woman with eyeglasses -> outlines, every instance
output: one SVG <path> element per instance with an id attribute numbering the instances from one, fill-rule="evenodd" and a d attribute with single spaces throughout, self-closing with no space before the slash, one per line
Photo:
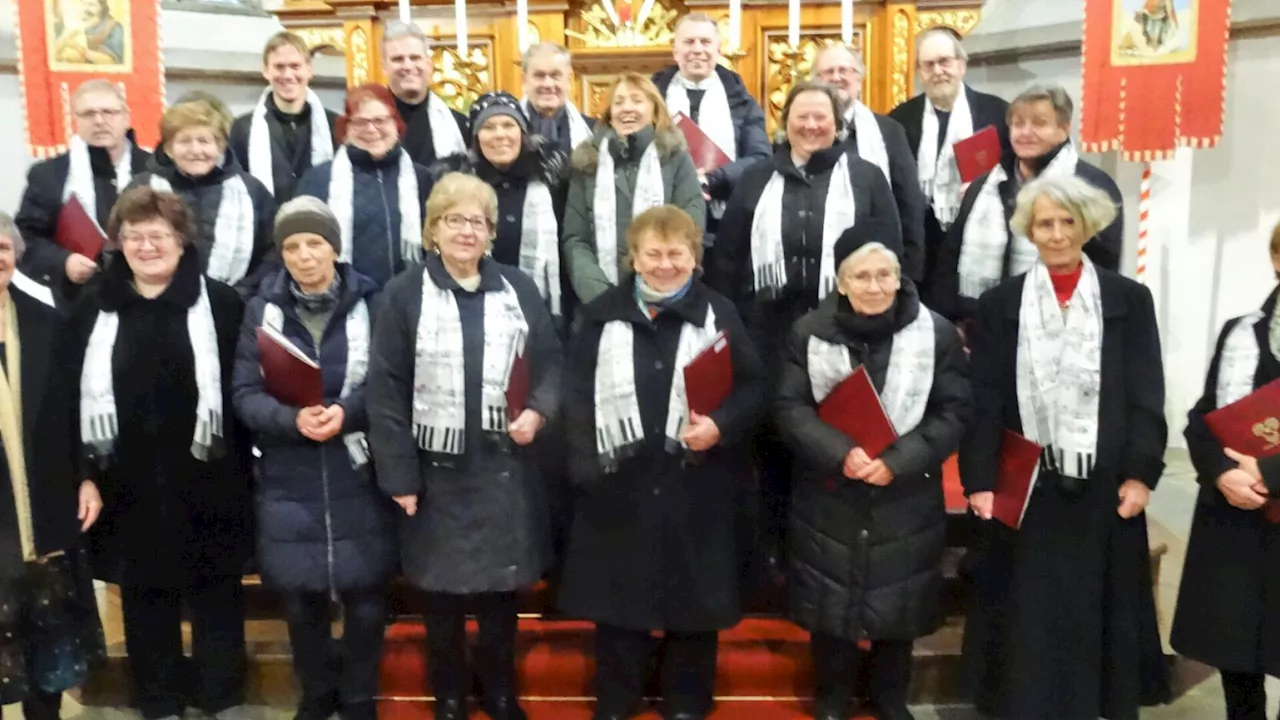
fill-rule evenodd
<path id="1" fill-rule="evenodd" d="M 422 209 L 432 187 L 426 168 L 413 162 L 403 146 L 405 123 L 398 113 L 394 96 L 382 85 L 366 84 L 348 90 L 344 115 L 337 120 L 336 133 L 344 141 L 331 161 L 314 167 L 302 177 L 296 194 L 316 196 L 329 204 L 341 229 L 341 253 L 338 259 L 373 281 L 380 288 L 401 271 L 418 263 L 422 258 Z"/>
<path id="2" fill-rule="evenodd" d="M 370 438 L 379 485 L 399 506 L 402 569 L 408 581 L 426 592 L 427 652 L 438 720 L 467 718 L 466 614 L 473 611 L 479 624 L 479 642 L 474 655 L 483 690 L 482 707 L 493 720 L 524 720 L 517 699 L 514 647 L 519 593 L 537 581 L 550 561 L 547 493 L 531 445 L 558 407 L 562 352 L 551 317 L 534 281 L 518 269 L 489 258 L 499 203 L 491 186 L 474 176 L 451 172 L 436 183 L 426 207 L 426 259 L 386 285 L 373 335 L 366 397 L 370 421 Z"/>

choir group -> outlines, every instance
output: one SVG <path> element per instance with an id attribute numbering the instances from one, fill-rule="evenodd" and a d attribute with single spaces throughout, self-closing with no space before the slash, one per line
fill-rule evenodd
<path id="1" fill-rule="evenodd" d="M 426 650 L 436 718 L 467 718 L 473 665 L 482 709 L 494 720 L 522 719 L 514 648 L 520 595 L 549 574 L 558 613 L 595 622 L 595 718 L 613 720 L 636 714 L 656 672 L 667 719 L 706 718 L 713 709 L 718 632 L 735 626 L 758 566 L 786 577 L 790 619 L 809 632 L 816 675 L 812 715 L 831 720 L 852 714 L 860 671 L 867 671 L 866 709 L 882 720 L 907 720 L 913 642 L 942 626 L 942 559 L 947 539 L 941 465 L 955 452 L 976 529 L 964 645 L 966 688 L 983 715 L 1020 720 L 1129 720 L 1170 693 L 1156 619 L 1144 508 L 1165 467 L 1164 373 L 1152 296 L 1119 272 L 1123 225 L 1116 183 L 1079 157 L 1071 139 L 1072 101 L 1060 87 L 1033 86 L 1009 103 L 966 85 L 961 39 L 945 28 L 922 33 L 915 52 L 924 93 L 881 116 L 860 101 L 866 68 L 856 50 L 830 45 L 786 97 L 777 139 L 739 76 L 721 65 L 716 21 L 695 12 L 677 23 L 673 66 L 652 76 L 621 72 L 598 119 L 587 117 L 568 99 L 573 64 L 564 47 L 535 44 L 523 56 L 525 98 L 490 91 L 460 115 L 432 92 L 429 42 L 415 24 L 388 22 L 381 47 L 388 84 L 351 87 L 340 116 L 319 102 L 306 44 L 283 31 L 262 52 L 266 87 L 253 111 L 238 118 L 207 92 L 182 97 L 165 112 L 154 154 L 136 147 L 122 93 L 107 80 L 87 80 L 71 96 L 76 130 L 64 155 L 32 165 L 17 217 L 0 214 L 0 568 L 0 703 L 21 702 L 29 720 L 58 717 L 60 699 L 105 653 L 90 579 L 119 584 L 134 703 L 147 720 L 179 718 L 188 706 L 225 720 L 241 717 L 246 673 L 243 573 L 252 566 L 283 599 L 303 720 L 374 718 L 390 581 L 398 575 L 425 593 Z M 1222 448 L 1203 418 L 1280 376 L 1280 321 L 1273 294 L 1259 311 L 1226 325 L 1186 435 L 1202 482 L 1172 643 L 1180 652 L 1220 667 L 1230 718 L 1264 718 L 1263 674 L 1280 672 L 1280 643 L 1263 632 L 1277 593 L 1264 506 L 1280 485 L 1280 465 Z M 1042 447 L 1036 482 L 1016 530 L 995 521 L 1002 449 L 1012 432 Z M 825 399 L 861 370 L 879 397 L 836 412 L 886 415 L 897 439 L 873 452 L 833 425 Z M 999 138 L 1001 161 L 977 179 L 961 177 L 955 144 L 990 126 Z M 696 411 L 685 370 L 708 351 L 722 352 L 727 391 Z M 66 229 L 77 203 L 106 238 L 100 254 Z M 192 659 L 183 661 L 182 617 L 191 620 Z M 468 649 L 466 616 L 478 620 L 476 647 Z M 340 637 L 331 628 L 333 602 L 343 607 Z M 1280 227 L 1270 252 L 1280 274 Z"/>

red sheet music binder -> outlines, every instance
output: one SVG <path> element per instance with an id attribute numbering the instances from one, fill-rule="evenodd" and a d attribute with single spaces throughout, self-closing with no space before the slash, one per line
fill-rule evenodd
<path id="1" fill-rule="evenodd" d="M 102 231 L 81 203 L 76 195 L 72 194 L 59 212 L 53 240 L 59 246 L 71 252 L 80 254 L 96 262 L 103 249 L 106 239 Z"/>
<path id="2" fill-rule="evenodd" d="M 1019 529 L 1027 507 L 1031 493 L 1035 485 L 1042 446 L 1006 428 L 1000 449 L 999 466 L 993 503 L 993 518 L 1013 529 Z"/>
<path id="3" fill-rule="evenodd" d="M 682 112 L 677 112 L 673 119 L 676 126 L 684 136 L 695 167 L 708 172 L 717 169 L 730 162 L 728 155 L 688 116 Z"/>
<path id="4" fill-rule="evenodd" d="M 257 336 L 261 367 L 267 392 L 284 404 L 301 408 L 323 404 L 323 382 L 319 365 L 307 356 L 289 340 L 278 332 L 266 327 L 259 327 Z"/>
<path id="5" fill-rule="evenodd" d="M 532 385 L 531 370 L 525 355 L 521 353 L 516 355 L 512 363 L 507 385 L 506 395 L 508 422 L 513 422 L 526 408 Z"/>
<path id="6" fill-rule="evenodd" d="M 875 459 L 887 449 L 898 437 L 864 366 L 859 366 L 850 376 L 843 381 L 819 404 L 818 413 L 821 420 L 843 432 L 862 448 L 871 459 Z"/>
<path id="7" fill-rule="evenodd" d="M 692 359 L 683 370 L 688 406 L 691 413 L 707 415 L 721 406 L 733 388 L 733 373 L 730 344 L 726 332 L 721 330 L 709 346 Z"/>
<path id="8" fill-rule="evenodd" d="M 956 142 L 953 146 L 955 156 L 962 183 L 970 183 L 991 170 L 999 164 L 1001 157 L 1001 150 L 998 132 L 994 125 L 988 125 L 970 137 Z"/>
<path id="9" fill-rule="evenodd" d="M 1206 414 L 1205 422 L 1211 432 L 1222 446 L 1253 457 L 1262 458 L 1280 453 L 1280 379 L 1265 385 L 1239 400 Z M 1280 499 L 1268 500 L 1262 510 L 1265 518 L 1272 523 L 1280 523 Z"/>

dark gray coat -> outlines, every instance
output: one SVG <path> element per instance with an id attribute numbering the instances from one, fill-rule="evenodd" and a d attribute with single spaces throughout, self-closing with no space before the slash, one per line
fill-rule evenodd
<path id="1" fill-rule="evenodd" d="M 905 280 L 894 307 L 879 317 L 856 316 L 844 295 L 831 295 L 796 324 L 788 339 L 775 409 L 776 425 L 797 460 L 791 523 L 791 617 L 806 630 L 853 640 L 910 640 L 933 632 L 942 623 L 940 565 L 946 542 L 946 518 L 940 465 L 957 448 L 972 411 L 967 361 L 954 326 L 935 314 L 935 368 L 925 414 L 919 425 L 896 441 L 881 457 L 895 476 L 883 489 L 843 476 L 844 459 L 857 443 L 819 418 L 808 369 L 807 345 L 812 337 L 848 347 L 853 366 L 866 366 L 876 390 L 883 390 L 895 332 L 913 322 L 924 309 L 910 280 Z"/>
<path id="2" fill-rule="evenodd" d="M 373 334 L 366 397 L 370 423 L 370 440 L 379 485 L 388 496 L 418 495 L 418 512 L 410 518 L 398 510 L 403 573 L 410 582 L 424 590 L 457 594 L 516 590 L 536 581 L 549 562 L 548 500 L 532 448 L 519 448 L 505 436 L 487 436 L 481 429 L 481 388 L 484 333 L 484 295 L 502 289 L 503 278 L 514 288 L 530 330 L 526 348 L 533 384 L 527 407 L 553 419 L 558 407 L 562 353 L 551 318 L 533 282 L 517 269 L 485 259 L 481 263 L 481 284 L 475 293 L 463 290 L 447 273 L 438 255 L 431 253 L 426 260 L 393 279 L 384 289 Z M 459 457 L 422 452 L 413 433 L 412 411 L 417 327 L 421 312 L 423 271 L 439 286 L 454 289 L 463 328 L 467 419 L 465 453 Z"/>

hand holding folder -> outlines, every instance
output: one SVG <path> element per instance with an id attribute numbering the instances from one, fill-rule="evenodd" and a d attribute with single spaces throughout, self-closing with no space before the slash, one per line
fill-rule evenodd
<path id="1" fill-rule="evenodd" d="M 896 441 L 898 436 L 885 410 L 864 366 L 859 366 L 850 376 L 843 381 L 819 404 L 818 415 L 822 421 L 841 431 L 863 449 L 869 458 L 876 459 Z"/>
<path id="2" fill-rule="evenodd" d="M 257 334 L 257 339 L 264 384 L 268 393 L 285 405 L 301 408 L 323 405 L 323 381 L 319 365 L 279 332 L 267 327 L 259 327 Z"/>
<path id="3" fill-rule="evenodd" d="M 506 395 L 508 422 L 514 422 L 526 408 L 531 391 L 532 382 L 530 366 L 524 353 L 516 354 L 512 364 L 507 384 Z"/>
<path id="4" fill-rule="evenodd" d="M 689 152 L 697 169 L 709 172 L 720 168 L 730 162 L 728 155 L 688 116 L 682 112 L 677 112 L 673 119 L 676 126 L 685 137 Z"/>
<path id="5" fill-rule="evenodd" d="M 59 212 L 53 239 L 57 245 L 73 253 L 77 253 L 96 262 L 101 254 L 106 241 L 106 237 L 93 218 L 81 203 L 77 195 L 72 194 Z"/>
<path id="6" fill-rule="evenodd" d="M 708 415 L 721 407 L 733 388 L 733 373 L 730 344 L 726 332 L 722 330 L 718 333 L 709 346 L 692 359 L 683 370 L 689 412 L 701 415 Z"/>
<path id="7" fill-rule="evenodd" d="M 1263 458 L 1280 453 L 1280 421 L 1277 410 L 1280 399 L 1280 379 L 1267 384 L 1239 400 L 1206 414 L 1204 420 L 1210 431 L 1222 446 L 1255 458 Z M 1280 500 L 1270 499 L 1262 508 L 1263 517 L 1270 523 L 1280 523 Z"/>
<path id="8" fill-rule="evenodd" d="M 999 455 L 999 466 L 993 500 L 992 517 L 1014 530 L 1019 529 L 1036 483 L 1042 446 L 1010 430 L 1005 429 Z"/>
<path id="9" fill-rule="evenodd" d="M 970 137 L 956 142 L 953 146 L 956 161 L 962 183 L 969 184 L 998 165 L 1002 154 L 998 132 L 994 125 L 988 125 Z"/>

